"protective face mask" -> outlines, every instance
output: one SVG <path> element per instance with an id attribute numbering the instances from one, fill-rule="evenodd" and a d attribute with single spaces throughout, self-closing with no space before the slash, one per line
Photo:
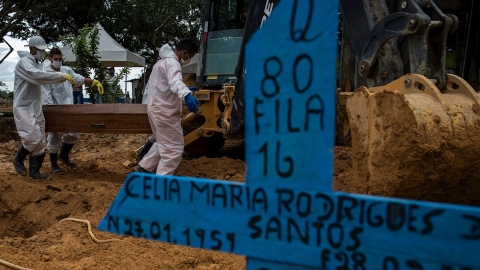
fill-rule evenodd
<path id="1" fill-rule="evenodd" d="M 53 67 L 57 69 L 60 69 L 61 65 L 62 67 L 62 62 L 60 61 L 56 62 L 58 61 L 53 61 L 52 64 Z"/>
<path id="2" fill-rule="evenodd" d="M 188 60 L 184 60 L 183 57 L 183 53 L 181 59 L 180 57 L 180 62 L 181 66 L 188 65 L 186 64 L 190 63 L 191 59 L 189 58 Z"/>
<path id="3" fill-rule="evenodd" d="M 46 54 L 47 53 L 43 50 L 44 51 L 40 50 L 37 49 L 37 52 L 35 56 L 34 54 L 35 59 L 38 61 L 40 61 L 44 59 Z"/>
<path id="4" fill-rule="evenodd" d="M 180 62 L 181 66 L 188 65 L 186 64 L 190 63 L 191 59 L 186 60 L 180 59 Z"/>

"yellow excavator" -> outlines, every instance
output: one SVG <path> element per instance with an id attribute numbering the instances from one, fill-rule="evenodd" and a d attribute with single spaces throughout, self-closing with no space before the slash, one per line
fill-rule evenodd
<path id="1" fill-rule="evenodd" d="M 480 174 L 478 170 L 480 146 L 480 94 L 462 77 L 466 77 L 478 90 L 478 50 L 478 42 L 470 43 L 478 33 L 478 19 L 473 18 L 480 5 L 474 1 L 440 1 L 426 0 L 392 1 L 368 1 L 340 0 L 347 35 L 343 34 L 341 81 L 345 85 L 356 81 L 355 93 L 345 93 L 348 128 L 351 136 L 354 181 L 358 186 L 355 191 L 368 194 L 470 204 L 478 204 L 478 194 L 474 194 L 472 187 L 477 186 Z M 461 75 L 447 73 L 447 63 L 450 71 Z M 355 66 L 355 73 L 348 66 Z M 446 9 L 453 14 L 445 14 Z"/>
<path id="2" fill-rule="evenodd" d="M 337 138 L 344 142 L 351 141 L 354 178 L 358 184 L 357 192 L 418 199 L 438 200 L 438 194 L 445 194 L 443 201 L 473 203 L 477 194 L 466 195 L 468 187 L 478 182 L 480 145 L 480 96 L 473 87 L 479 88 L 480 45 L 478 41 L 479 31 L 477 27 L 479 20 L 475 15 L 479 8 L 479 1 L 427 0 L 340 0 L 341 13 L 340 22 L 342 27 L 339 54 L 339 105 L 339 115 L 345 110 L 347 118 L 338 119 Z M 186 149 L 216 152 L 223 144 L 223 138 L 241 135 L 244 121 L 243 85 L 245 73 L 243 66 L 243 48 L 250 37 L 268 18 L 278 1 L 266 0 L 250 1 L 248 11 L 245 1 L 210 0 L 206 3 L 204 37 L 202 47 L 202 60 L 197 73 L 197 80 L 203 88 L 195 94 L 203 102 L 201 115 L 188 115 L 184 120 Z M 191 122 L 196 122 L 193 128 L 186 128 Z M 202 142 L 203 148 L 198 148 L 199 144 L 191 142 Z"/>
<path id="3" fill-rule="evenodd" d="M 478 89 L 479 65 L 478 19 L 475 15 L 479 8 L 479 1 L 427 0 L 340 0 L 341 13 L 340 20 L 339 54 L 337 140 L 339 144 L 352 144 L 353 177 L 358 185 L 355 192 L 428 200 L 431 194 L 445 194 L 444 201 L 461 201 L 460 196 L 466 196 L 465 201 L 472 202 L 477 194 L 467 195 L 468 187 L 478 182 L 480 145 L 480 96 L 465 77 Z M 225 138 L 243 136 L 244 106 L 244 79 L 245 75 L 243 50 L 250 37 L 267 20 L 278 1 L 270 0 L 207 0 L 206 4 L 201 59 L 195 69 L 198 82 L 202 89 L 194 94 L 202 103 L 200 114 L 188 114 L 182 121 L 185 137 L 186 152 L 214 153 L 222 147 Z"/>

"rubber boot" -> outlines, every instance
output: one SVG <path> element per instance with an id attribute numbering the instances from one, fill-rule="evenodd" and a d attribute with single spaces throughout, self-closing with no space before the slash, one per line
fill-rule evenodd
<path id="1" fill-rule="evenodd" d="M 142 149 L 137 155 L 137 160 L 140 161 L 143 159 L 143 158 L 148 152 L 153 145 L 153 143 L 149 141 L 147 141 L 144 145 Z"/>
<path id="2" fill-rule="evenodd" d="M 139 165 L 136 165 L 134 170 L 137 172 L 146 173 L 152 173 L 148 171 L 142 167 L 138 164 Z"/>
<path id="3" fill-rule="evenodd" d="M 63 170 L 58 166 L 57 162 L 58 154 L 56 153 L 50 153 L 51 169 L 52 173 L 56 174 L 63 173 Z"/>
<path id="4" fill-rule="evenodd" d="M 22 175 L 25 176 L 27 175 L 27 170 L 24 164 L 24 161 L 27 156 L 30 152 L 22 146 L 24 145 L 22 144 L 21 144 L 17 151 L 16 155 L 15 155 L 13 160 L 14 166 L 17 172 Z"/>
<path id="5" fill-rule="evenodd" d="M 35 179 L 39 179 L 44 180 L 49 178 L 51 176 L 49 175 L 42 175 L 40 172 L 40 168 L 42 167 L 45 155 L 45 153 L 41 154 L 43 155 L 37 156 L 30 156 L 29 161 L 29 176 Z"/>
<path id="6" fill-rule="evenodd" d="M 69 154 L 74 145 L 75 144 L 70 144 L 62 143 L 62 146 L 59 153 L 58 158 L 63 161 L 66 165 L 71 166 L 75 166 L 75 162 L 71 161 L 69 158 Z"/>

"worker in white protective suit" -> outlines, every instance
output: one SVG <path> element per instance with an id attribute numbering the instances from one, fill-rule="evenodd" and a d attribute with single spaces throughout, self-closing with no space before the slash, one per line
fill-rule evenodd
<path id="1" fill-rule="evenodd" d="M 195 114 L 198 110 L 199 101 L 191 94 L 191 90 L 183 82 L 181 66 L 188 63 L 193 56 L 198 52 L 198 44 L 193 40 L 187 39 L 181 41 L 174 50 L 167 44 L 163 45 L 160 50 L 160 55 L 161 59 L 154 66 L 148 84 L 148 94 L 147 111 L 151 128 L 155 138 L 155 142 L 148 152 L 136 167 L 136 171 L 155 173 L 159 175 L 173 175 L 181 160 L 184 148 L 183 131 L 181 125 L 182 99 L 184 100 L 189 110 Z"/>
<path id="2" fill-rule="evenodd" d="M 71 75 L 61 72 L 46 72 L 41 70 L 42 66 L 40 62 L 45 56 L 46 43 L 42 37 L 38 36 L 33 36 L 28 41 L 29 52 L 25 51 L 19 51 L 18 53 L 21 58 L 18 62 L 15 68 L 13 111 L 16 128 L 22 142 L 13 160 L 15 169 L 22 175 L 27 175 L 27 170 L 23 162 L 30 153 L 28 173 L 30 177 L 37 179 L 47 179 L 50 175 L 42 175 L 40 171 L 45 155 L 45 120 L 42 109 L 42 90 L 41 85 L 65 82 L 67 79 L 72 85 L 76 83 Z"/>
<path id="3" fill-rule="evenodd" d="M 50 154 L 51 170 L 55 174 L 63 172 L 62 168 L 58 165 L 57 160 L 60 159 L 65 165 L 72 166 L 76 164 L 69 159 L 69 154 L 75 143 L 77 143 L 79 139 L 79 133 L 67 133 L 49 132 L 47 139 L 47 148 Z M 74 78 L 76 83 L 87 84 L 97 87 L 98 93 L 102 95 L 104 91 L 103 87 L 99 81 L 95 79 L 86 78 L 76 73 L 69 66 L 62 66 L 62 53 L 59 48 L 52 48 L 49 55 L 49 59 L 44 62 L 44 70 L 48 72 L 61 72 L 69 74 Z M 65 82 L 63 83 L 49 84 L 43 86 L 43 105 L 62 105 L 73 104 L 73 92 L 72 85 Z"/>
<path id="4" fill-rule="evenodd" d="M 156 140 L 155 141 L 155 136 L 152 134 L 151 133 L 147 141 L 142 147 L 141 149 L 137 154 L 136 158 L 138 162 L 142 160 L 144 156 L 148 153 L 151 147 L 152 147 Z M 142 104 L 147 104 L 148 100 L 148 95 L 149 91 L 148 87 L 148 83 L 147 81 L 147 86 L 145 87 L 142 100 Z M 196 87 L 187 87 L 193 92 L 198 90 L 198 88 Z"/>

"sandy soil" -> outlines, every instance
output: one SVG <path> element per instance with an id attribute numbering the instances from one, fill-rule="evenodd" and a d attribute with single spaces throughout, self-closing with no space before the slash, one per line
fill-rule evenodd
<path id="1" fill-rule="evenodd" d="M 80 142 L 72 149 L 71 158 L 77 163 L 77 167 L 69 168 L 60 163 L 66 172 L 62 175 L 56 175 L 45 181 L 40 181 L 18 175 L 13 168 L 12 159 L 20 142 L 14 131 L 13 117 L 0 117 L 0 259 L 32 269 L 210 269 L 214 270 L 235 269 L 245 269 L 246 263 L 245 257 L 237 255 L 192 248 L 130 237 L 124 237 L 96 230 L 97 225 L 106 212 L 130 170 L 123 165 L 129 152 L 143 144 L 147 139 L 147 135 L 120 135 L 82 134 Z M 210 157 L 191 158 L 185 157 L 178 168 L 178 175 L 245 182 L 244 140 L 240 139 L 226 141 L 226 145 L 216 156 Z M 352 158 L 359 154 L 353 152 L 351 147 L 337 146 L 335 150 L 334 184 L 332 189 L 354 193 L 366 193 L 363 182 L 357 182 Z M 86 224 L 69 221 L 59 221 L 67 217 L 89 220 L 92 224 L 94 234 L 100 239 L 116 238 L 122 240 L 101 244 L 95 243 L 88 234 Z M 455 200 L 450 197 L 447 201 L 451 202 L 477 205 L 478 201 L 463 202 L 461 194 L 464 188 L 454 190 L 458 195 Z M 435 194 L 422 199 L 441 202 L 446 200 L 445 193 Z M 41 171 L 45 174 L 50 173 L 50 162 L 47 156 Z M 0 111 L 11 109 L 11 103 L 0 101 Z M 479 194 L 480 187 L 468 190 L 472 194 Z M 377 195 L 385 195 L 391 193 L 387 188 Z"/>
<path id="2" fill-rule="evenodd" d="M 11 160 L 20 142 L 14 140 L 0 144 L 0 259 L 33 269 L 245 269 L 245 258 L 237 255 L 178 246 L 157 242 L 115 235 L 99 231 L 95 229 L 119 190 L 129 171 L 122 165 L 128 152 L 148 139 L 146 135 L 101 135 L 83 134 L 80 143 L 72 150 L 72 158 L 79 164 L 72 169 L 61 165 L 65 170 L 64 175 L 56 175 L 44 182 L 20 176 L 15 172 Z M 218 179 L 229 179 L 235 181 L 243 181 L 245 165 L 243 160 L 230 158 L 228 152 L 213 158 L 184 159 L 178 169 L 180 175 Z M 124 240 L 103 244 L 95 244 L 89 236 L 85 224 L 68 221 L 58 222 L 67 217 L 86 219 L 92 223 L 94 233 L 99 239 L 118 238 Z M 234 155 L 238 155 L 235 151 L 243 151 L 243 141 L 228 142 L 227 146 Z M 49 161 L 47 157 L 41 171 L 46 174 L 50 171 Z"/>
<path id="3" fill-rule="evenodd" d="M 20 143 L 14 131 L 13 117 L 2 117 L 0 123 L 2 130 L 0 139 L 0 173 L 0 259 L 28 268 L 37 269 L 223 269 L 245 269 L 246 262 L 245 257 L 227 253 L 210 251 L 129 237 L 124 237 L 96 230 L 97 225 L 106 212 L 130 170 L 123 166 L 130 151 L 143 144 L 147 139 L 147 135 L 82 134 L 80 142 L 72 150 L 71 157 L 78 165 L 70 169 L 60 163 L 66 172 L 62 175 L 56 175 L 45 181 L 40 181 L 18 175 L 13 168 L 12 159 Z M 184 158 L 178 168 L 178 175 L 245 182 L 244 139 L 227 140 L 221 151 L 214 157 Z M 339 156 L 335 173 L 339 189 L 348 184 L 348 175 L 351 164 L 348 147 L 338 147 L 337 151 Z M 92 225 L 94 234 L 100 239 L 117 238 L 123 240 L 98 245 L 89 237 L 86 224 L 69 221 L 58 222 L 67 217 L 89 220 Z M 46 174 L 50 173 L 50 163 L 48 155 L 40 172 Z M 0 108 L 9 109 L 10 104 L 0 101 Z"/>
<path id="4" fill-rule="evenodd" d="M 11 140 L 0 144 L 0 259 L 32 269 L 223 269 L 245 269 L 246 259 L 242 256 L 220 252 L 210 251 L 129 237 L 123 237 L 96 230 L 97 225 L 107 210 L 129 172 L 122 164 L 131 150 L 140 145 L 147 139 L 147 135 L 116 135 L 82 134 L 81 140 L 72 151 L 71 158 L 78 163 L 75 168 L 69 168 L 61 164 L 65 171 L 64 175 L 56 175 L 45 181 L 39 181 L 28 177 L 20 176 L 15 172 L 11 161 L 20 143 L 19 141 Z M 244 140 L 227 140 L 225 146 L 217 156 L 212 158 L 202 157 L 194 159 L 183 158 L 178 170 L 179 175 L 244 182 L 245 178 Z M 340 186 L 347 184 L 349 163 L 348 156 L 349 148 L 338 148 L 342 165 L 336 169 L 336 177 L 341 182 Z M 94 234 L 100 239 L 118 238 L 124 240 L 103 244 L 97 244 L 89 237 L 86 224 L 69 221 L 58 222 L 67 217 L 89 220 L 92 224 Z M 47 157 L 41 170 L 46 175 L 50 170 L 50 163 Z"/>

